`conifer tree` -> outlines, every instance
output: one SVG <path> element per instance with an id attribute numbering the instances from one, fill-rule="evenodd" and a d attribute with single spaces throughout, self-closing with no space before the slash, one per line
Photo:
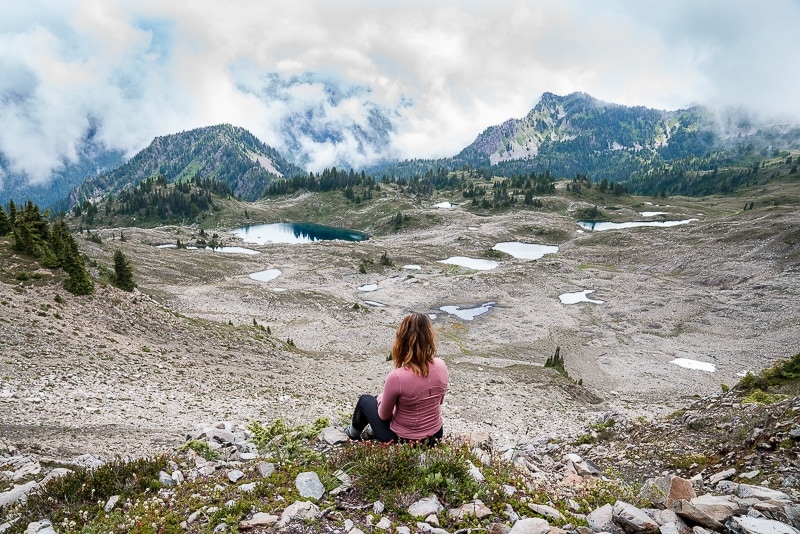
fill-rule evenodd
<path id="1" fill-rule="evenodd" d="M 77 244 L 71 234 L 66 233 L 63 253 L 62 266 L 69 276 L 64 283 L 65 289 L 76 295 L 89 295 L 93 293 L 94 287 L 92 278 L 86 268 L 83 258 L 78 249 Z"/>
<path id="2" fill-rule="evenodd" d="M 0 236 L 4 236 L 10 234 L 12 229 L 10 220 L 4 209 L 0 205 Z"/>
<path id="3" fill-rule="evenodd" d="M 9 219 L 12 226 L 13 227 L 15 223 L 16 215 L 16 207 L 14 202 L 12 198 L 10 201 L 9 199 Z"/>
<path id="4" fill-rule="evenodd" d="M 121 289 L 128 291 L 132 291 L 136 285 L 133 278 L 133 269 L 128 259 L 120 249 L 117 249 L 114 254 L 115 285 Z"/>

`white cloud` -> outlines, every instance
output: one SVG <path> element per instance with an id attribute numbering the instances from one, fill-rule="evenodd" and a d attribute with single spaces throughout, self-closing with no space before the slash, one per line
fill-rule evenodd
<path id="1" fill-rule="evenodd" d="M 42 182 L 65 160 L 72 160 L 91 119 L 99 125 L 98 136 L 107 146 L 135 153 L 157 136 L 204 125 L 227 122 L 243 126 L 276 148 L 290 149 L 280 130 L 288 118 L 313 109 L 313 120 L 325 127 L 340 125 L 368 127 L 377 105 L 394 124 L 390 148 L 401 157 L 434 157 L 454 155 L 486 127 L 526 113 L 545 90 L 561 94 L 580 90 L 609 102 L 672 109 L 696 103 L 751 107 L 768 114 L 800 115 L 800 103 L 793 93 L 800 79 L 794 60 L 800 52 L 800 40 L 784 38 L 800 28 L 800 3 L 781 0 L 766 5 L 738 0 L 655 2 L 557 0 L 478 2 L 434 1 L 388 2 L 299 0 L 287 5 L 252 0 L 220 1 L 41 0 L 0 5 L 0 149 L 15 172 L 25 172 L 31 181 Z M 349 132 L 337 140 L 306 137 L 296 140 L 317 169 L 347 157 L 353 163 L 366 163 L 379 155 L 375 148 Z M 280 101 L 266 99 L 263 92 L 270 73 L 285 79 L 315 73 L 308 80 L 282 89 Z M 334 102 L 329 93 L 333 83 L 351 91 Z"/>

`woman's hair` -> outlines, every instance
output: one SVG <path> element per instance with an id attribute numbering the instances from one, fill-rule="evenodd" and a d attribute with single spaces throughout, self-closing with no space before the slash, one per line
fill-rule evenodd
<path id="1" fill-rule="evenodd" d="M 432 323 L 426 314 L 413 313 L 404 317 L 397 331 L 396 337 L 392 352 L 392 358 L 395 368 L 407 367 L 417 374 L 423 376 L 428 376 L 429 366 L 433 361 L 436 353 L 436 338 Z"/>

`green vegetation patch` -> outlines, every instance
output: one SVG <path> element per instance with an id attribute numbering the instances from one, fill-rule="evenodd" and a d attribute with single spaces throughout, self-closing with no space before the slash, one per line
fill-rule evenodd
<path id="1" fill-rule="evenodd" d="M 111 496 L 118 495 L 123 499 L 135 495 L 153 495 L 161 486 L 158 473 L 167 466 L 167 460 L 164 456 L 155 458 L 129 461 L 117 459 L 96 468 L 78 468 L 63 476 L 54 478 L 30 495 L 27 500 L 18 511 L 19 520 L 8 530 L 10 534 L 24 532 L 29 522 L 38 521 L 43 518 L 49 519 L 53 525 L 69 526 L 71 531 L 80 531 L 82 526 L 88 523 L 101 513 L 106 502 Z"/>
<path id="2" fill-rule="evenodd" d="M 744 397 L 743 402 L 769 403 L 776 402 L 785 398 L 781 394 L 793 395 L 797 393 L 800 388 L 800 352 L 788 360 L 782 360 L 756 374 L 749 373 L 737 384 L 736 389 Z M 767 394 L 771 390 L 776 390 L 771 394 Z"/>

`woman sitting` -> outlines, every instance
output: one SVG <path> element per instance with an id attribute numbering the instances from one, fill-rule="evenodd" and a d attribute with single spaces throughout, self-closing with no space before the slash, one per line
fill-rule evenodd
<path id="1" fill-rule="evenodd" d="M 382 393 L 378 396 L 362 395 L 356 405 L 351 424 L 344 430 L 351 439 L 358 440 L 369 423 L 373 436 L 380 442 L 423 441 L 430 445 L 442 438 L 443 430 L 440 406 L 446 393 L 448 381 L 448 370 L 443 360 L 436 357 L 436 341 L 433 326 L 427 315 L 415 313 L 405 317 L 399 326 L 392 352 L 392 361 L 395 368 L 387 376 Z"/>

